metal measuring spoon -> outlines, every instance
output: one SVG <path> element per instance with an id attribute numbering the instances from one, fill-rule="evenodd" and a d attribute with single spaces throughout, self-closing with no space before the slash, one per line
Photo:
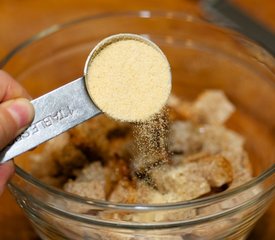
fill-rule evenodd
<path id="1" fill-rule="evenodd" d="M 129 39 L 142 41 L 155 48 L 157 48 L 155 44 L 147 39 L 135 34 L 118 34 L 106 38 L 96 45 L 87 58 L 84 69 L 84 76 L 46 94 L 32 101 L 35 111 L 35 116 L 31 125 L 19 136 L 10 144 L 0 152 L 0 163 L 3 163 L 23 153 L 56 136 L 81 123 L 101 113 L 101 111 L 93 102 L 86 88 L 88 70 L 90 63 L 103 48 L 114 41 L 118 41 L 121 39 Z"/>

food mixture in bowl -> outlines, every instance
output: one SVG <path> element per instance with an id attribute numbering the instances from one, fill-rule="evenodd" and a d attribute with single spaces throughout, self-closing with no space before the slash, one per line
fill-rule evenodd
<path id="1" fill-rule="evenodd" d="M 234 112 L 235 108 L 221 90 L 209 90 L 204 92 L 193 102 L 184 101 L 172 95 L 165 109 L 148 122 L 142 123 L 128 123 L 115 121 L 105 115 L 101 115 L 86 122 L 50 141 L 46 144 L 42 153 L 32 154 L 31 163 L 31 174 L 45 183 L 62 189 L 68 192 L 88 198 L 126 204 L 146 204 L 171 203 L 200 198 L 231 189 L 248 181 L 252 178 L 252 170 L 248 155 L 244 148 L 244 137 L 226 127 L 225 123 Z M 167 221 L 172 216 L 164 211 L 162 215 L 126 214 L 118 214 L 114 217 L 123 220 L 140 222 L 153 221 Z M 185 211 L 178 219 L 188 218 L 201 213 Z M 108 213 L 101 212 L 103 218 L 115 218 Z M 79 212 L 85 212 L 89 209 L 79 209 Z M 201 211 L 208 211 L 203 207 Z"/>

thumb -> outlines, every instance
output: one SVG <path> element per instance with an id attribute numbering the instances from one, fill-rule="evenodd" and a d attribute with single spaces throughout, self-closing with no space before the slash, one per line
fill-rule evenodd
<path id="1" fill-rule="evenodd" d="M 4 102 L 0 104 L 0 149 L 4 148 L 7 144 L 13 140 L 17 135 L 23 131 L 32 120 L 34 115 L 34 110 L 32 105 L 29 101 L 29 100 L 23 98 L 19 98 L 17 99 L 9 100 Z"/>

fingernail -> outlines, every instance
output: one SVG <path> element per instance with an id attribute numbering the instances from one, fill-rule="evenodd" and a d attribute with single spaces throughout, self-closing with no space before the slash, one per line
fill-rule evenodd
<path id="1" fill-rule="evenodd" d="M 34 110 L 32 105 L 29 100 L 22 98 L 17 98 L 19 99 L 15 99 L 7 108 L 7 109 L 13 118 L 16 122 L 18 126 L 18 128 L 22 128 L 29 124 L 32 120 L 34 115 Z"/>

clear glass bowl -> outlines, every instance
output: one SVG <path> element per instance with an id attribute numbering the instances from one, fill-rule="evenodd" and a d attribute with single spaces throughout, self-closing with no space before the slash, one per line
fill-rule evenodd
<path id="1" fill-rule="evenodd" d="M 141 34 L 153 40 L 166 54 L 172 67 L 173 85 L 173 93 L 183 99 L 193 99 L 204 89 L 222 89 L 237 107 L 237 111 L 228 123 L 229 127 L 242 134 L 246 139 L 246 148 L 253 164 L 254 178 L 241 186 L 212 196 L 179 203 L 154 205 L 125 205 L 82 198 L 46 185 L 28 174 L 28 152 L 17 159 L 16 173 L 9 185 L 19 204 L 23 208 L 39 236 L 43 239 L 163 239 L 245 239 L 255 223 L 263 214 L 274 197 L 275 187 L 275 144 L 275 61 L 265 50 L 235 32 L 221 28 L 183 13 L 171 12 L 157 12 L 141 11 L 90 16 L 61 25 L 52 26 L 20 45 L 5 58 L 0 65 L 22 83 L 35 98 L 82 75 L 85 61 L 90 51 L 97 42 L 109 35 L 123 32 Z M 159 214 L 164 211 L 171 214 L 170 221 L 161 222 L 130 222 L 113 219 L 99 219 L 97 212 Z M 175 213 L 182 212 L 192 210 L 197 212 L 197 216 L 187 219 L 179 219 Z M 82 208 L 86 214 L 79 213 Z M 205 213 L 202 209 L 209 209 Z"/>

